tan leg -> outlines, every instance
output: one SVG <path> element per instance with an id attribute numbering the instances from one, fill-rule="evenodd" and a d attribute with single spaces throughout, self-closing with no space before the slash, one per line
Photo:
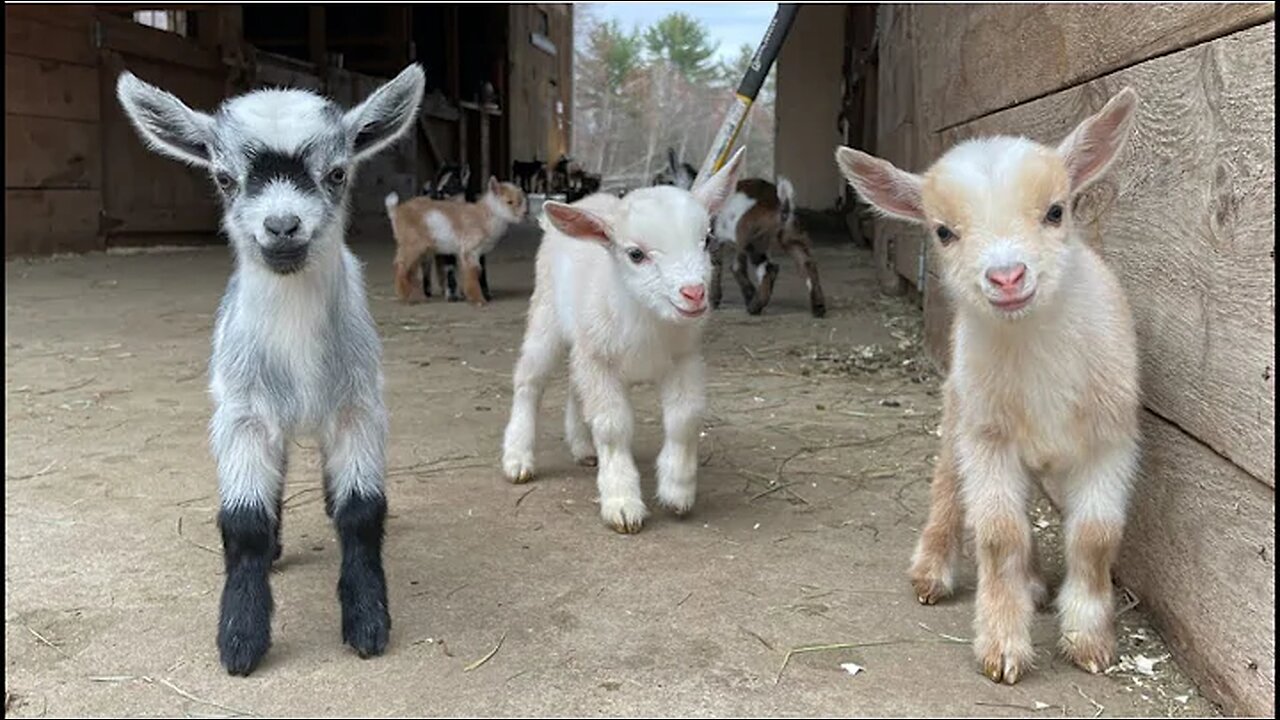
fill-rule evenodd
<path id="1" fill-rule="evenodd" d="M 465 253 L 458 254 L 459 271 L 463 294 L 473 305 L 482 306 L 486 304 L 479 281 L 479 266 L 476 259 Z"/>
<path id="2" fill-rule="evenodd" d="M 909 574 L 918 600 L 923 604 L 931 605 L 950 595 L 954 588 L 954 569 L 963 539 L 964 510 L 959 492 L 959 476 L 955 455 L 955 405 L 953 392 L 948 385 L 944 390 L 944 403 L 942 425 L 942 443 L 930 490 L 930 508 L 928 518 L 914 553 Z"/>

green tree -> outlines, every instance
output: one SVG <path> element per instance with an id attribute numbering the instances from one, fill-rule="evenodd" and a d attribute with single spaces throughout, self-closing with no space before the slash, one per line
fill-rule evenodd
<path id="1" fill-rule="evenodd" d="M 679 11 L 664 17 L 644 32 L 644 45 L 653 58 L 664 60 L 686 78 L 692 80 L 702 80 L 713 74 L 714 68 L 710 61 L 718 49 L 718 44 L 710 44 L 708 29 L 698 20 Z"/>

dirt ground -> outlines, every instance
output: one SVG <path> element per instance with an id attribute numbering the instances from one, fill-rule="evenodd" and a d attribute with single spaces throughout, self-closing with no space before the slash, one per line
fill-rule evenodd
<path id="1" fill-rule="evenodd" d="M 206 366 L 213 312 L 231 264 L 226 248 L 6 263 L 5 358 L 5 715 L 173 716 L 612 715 L 1200 716 L 1216 712 L 1177 670 L 1136 604 L 1122 596 L 1122 662 L 1104 676 L 1088 676 L 1054 655 L 1055 623 L 1049 612 L 1035 619 L 1038 669 L 1015 687 L 996 686 L 980 674 L 971 651 L 974 569 L 966 557 L 954 600 L 924 608 L 912 596 L 904 571 L 925 512 L 939 416 L 938 379 L 920 353 L 921 312 L 907 301 L 878 296 L 866 251 L 824 244 L 818 258 L 830 310 L 827 319 L 811 319 L 796 269 L 784 265 L 774 302 L 760 318 L 747 316 L 731 277 L 706 339 L 710 399 L 696 512 L 684 521 L 657 510 L 640 535 L 617 536 L 597 518 L 593 471 L 574 466 L 561 439 L 564 372 L 548 391 L 540 418 L 537 481 L 517 487 L 501 478 L 497 454 L 509 407 L 510 374 L 523 329 L 536 234 L 524 227 L 489 262 L 495 302 L 483 310 L 439 299 L 405 307 L 391 297 L 389 246 L 355 248 L 367 262 L 371 301 L 385 346 L 386 395 L 392 416 L 388 484 L 391 508 L 386 555 L 393 626 L 387 655 L 362 661 L 340 643 L 336 590 L 339 550 L 323 510 L 316 454 L 306 439 L 294 451 L 286 493 L 283 559 L 274 575 L 274 648 L 249 679 L 227 677 L 218 664 L 214 633 L 222 576 L 214 468 L 206 445 Z M 637 452 L 648 496 L 662 428 L 655 391 L 636 390 Z M 1035 520 L 1051 579 L 1059 577 L 1056 517 L 1041 500 Z"/>

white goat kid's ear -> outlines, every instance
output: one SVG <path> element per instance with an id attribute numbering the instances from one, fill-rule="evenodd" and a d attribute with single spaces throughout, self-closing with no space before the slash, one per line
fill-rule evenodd
<path id="1" fill-rule="evenodd" d="M 343 118 L 343 123 L 354 143 L 354 160 L 358 162 L 372 156 L 396 141 L 409 128 L 416 118 L 423 94 L 425 79 L 421 66 L 412 63 L 396 77 L 373 92 L 364 102 L 348 111 Z"/>
<path id="2" fill-rule="evenodd" d="M 210 145 L 214 137 L 214 121 L 211 116 L 191 109 L 175 96 L 139 79 L 126 70 L 119 77 L 117 83 L 117 96 L 127 116 L 150 148 L 157 152 L 190 164 L 205 167 L 210 166 Z"/>
<path id="3" fill-rule="evenodd" d="M 852 148 L 842 146 L 837 148 L 835 155 L 837 165 L 846 179 L 864 200 L 885 214 L 902 219 L 921 223 L 926 222 L 922 199 L 923 179 L 918 175 L 901 170 L 889 162 Z"/>
<path id="4" fill-rule="evenodd" d="M 585 209 L 556 201 L 548 201 L 543 204 L 543 211 L 547 219 L 559 232 L 576 239 L 593 241 L 607 245 L 611 244 L 612 228 L 605 219 Z"/>
<path id="5" fill-rule="evenodd" d="M 718 172 L 691 190 L 696 199 L 705 207 L 710 215 L 716 215 L 728 199 L 736 190 L 737 178 L 743 164 L 746 146 L 738 150 Z"/>
<path id="6" fill-rule="evenodd" d="M 1058 151 L 1066 165 L 1070 179 L 1072 194 L 1077 193 L 1104 175 L 1126 142 L 1138 100 L 1137 93 L 1127 86 L 1110 100 L 1101 111 L 1083 121 L 1059 144 Z"/>

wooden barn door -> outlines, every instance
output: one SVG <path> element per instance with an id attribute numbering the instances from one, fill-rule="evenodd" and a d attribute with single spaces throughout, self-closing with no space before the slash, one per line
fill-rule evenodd
<path id="1" fill-rule="evenodd" d="M 96 18 L 95 35 L 101 58 L 101 119 L 103 162 L 103 209 L 102 228 L 107 246 L 189 244 L 215 241 L 220 216 L 212 186 L 204 173 L 147 150 L 124 114 L 115 93 L 117 78 L 126 68 L 140 78 L 172 92 L 191 107 L 210 112 L 225 96 L 229 73 L 217 50 L 204 47 L 180 34 L 151 28 L 132 21 L 129 17 L 99 11 Z"/>

